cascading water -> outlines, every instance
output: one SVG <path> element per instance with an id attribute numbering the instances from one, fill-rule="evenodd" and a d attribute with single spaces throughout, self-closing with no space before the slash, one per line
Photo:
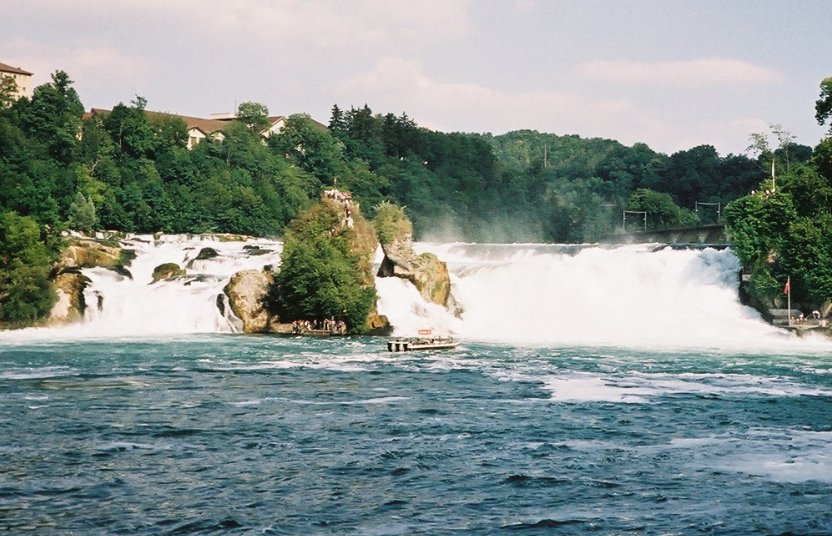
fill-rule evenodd
<path id="1" fill-rule="evenodd" d="M 135 251 L 135 257 L 128 266 L 130 277 L 102 268 L 84 269 L 83 273 L 91 280 L 84 293 L 87 306 L 82 324 L 47 330 L 56 334 L 87 336 L 139 336 L 236 331 L 235 322 L 223 294 L 223 288 L 235 272 L 248 269 L 260 269 L 266 265 L 279 265 L 282 243 L 263 239 L 250 239 L 246 241 L 227 241 L 211 236 L 164 235 L 155 239 L 149 236 L 133 236 L 121 241 L 122 248 Z M 164 263 L 175 263 L 185 269 L 185 275 L 168 280 L 153 282 L 153 269 Z M 195 260 L 202 248 L 211 248 L 217 252 L 217 257 Z M 224 307 L 217 307 L 218 299 Z"/>
<path id="2" fill-rule="evenodd" d="M 764 322 L 756 311 L 738 303 L 738 261 L 729 250 L 676 250 L 648 245 L 609 247 L 520 244 L 415 244 L 417 252 L 430 251 L 449 264 L 454 298 L 462 311 L 459 318 L 438 305 L 426 303 L 410 283 L 399 278 L 376 278 L 379 312 L 388 317 L 397 335 L 416 335 L 419 329 L 431 328 L 436 335 L 454 334 L 465 340 L 543 345 L 547 344 L 723 347 L 744 348 L 795 344 L 795 337 Z M 101 268 L 82 270 L 92 281 L 84 293 L 87 305 L 84 322 L 63 328 L 24 330 L 36 337 L 98 337 L 164 335 L 235 331 L 235 322 L 222 290 L 234 272 L 280 264 L 281 242 L 261 239 L 232 242 L 211 236 L 136 236 L 122 241 L 122 247 L 137 253 L 128 268 L 132 278 Z M 186 275 L 167 281 L 151 282 L 155 266 L 173 262 L 186 269 Z M 202 247 L 217 250 L 216 258 L 195 260 Z M 19 332 L 0 332 L 0 339 L 30 338 Z"/>
<path id="3" fill-rule="evenodd" d="M 739 262 L 729 250 L 690 250 L 656 249 L 655 245 L 607 247 L 539 245 L 416 244 L 417 250 L 433 252 L 448 263 L 452 274 L 453 293 L 464 311 L 458 320 L 442 309 L 425 304 L 408 283 L 380 281 L 380 311 L 388 316 L 399 334 L 413 334 L 420 324 L 441 331 L 449 331 L 469 340 L 544 344 L 738 347 L 777 343 L 793 343 L 794 337 L 765 323 L 757 312 L 740 304 L 737 291 Z"/>

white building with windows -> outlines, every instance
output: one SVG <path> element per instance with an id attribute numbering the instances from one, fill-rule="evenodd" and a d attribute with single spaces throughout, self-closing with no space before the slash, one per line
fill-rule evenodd
<path id="1" fill-rule="evenodd" d="M 10 78 L 15 82 L 16 90 L 13 94 L 13 98 L 16 100 L 22 97 L 32 98 L 32 91 L 31 78 L 33 73 L 24 70 L 18 67 L 14 67 L 4 63 L 0 63 L 0 77 L 5 78 Z"/>

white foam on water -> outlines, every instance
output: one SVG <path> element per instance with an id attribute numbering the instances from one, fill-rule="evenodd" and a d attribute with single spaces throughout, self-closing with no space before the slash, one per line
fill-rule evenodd
<path id="1" fill-rule="evenodd" d="M 603 378 L 587 374 L 582 374 L 571 377 L 549 377 L 543 379 L 544 388 L 551 392 L 551 399 L 560 402 L 602 402 L 625 403 L 643 403 L 648 402 L 647 396 L 651 394 L 649 390 L 643 389 L 618 386 Z"/>
<path id="2" fill-rule="evenodd" d="M 687 348 L 768 351 L 792 350 L 815 352 L 829 351 L 829 340 L 809 337 L 802 339 L 766 323 L 756 311 L 741 304 L 738 295 L 740 263 L 730 250 L 677 250 L 646 245 L 612 247 L 540 245 L 415 244 L 417 251 L 431 251 L 447 262 L 452 273 L 452 292 L 463 311 L 460 319 L 428 308 L 407 282 L 380 280 L 381 311 L 404 331 L 412 331 L 418 322 L 457 334 L 464 340 L 534 345 L 623 346 L 658 349 Z"/>
<path id="3" fill-rule="evenodd" d="M 412 336 L 427 328 L 437 335 L 453 334 L 463 340 L 530 346 L 618 346 L 657 349 L 693 348 L 764 353 L 824 353 L 832 344 L 821 337 L 799 338 L 764 322 L 756 311 L 739 303 L 739 262 L 730 250 L 657 250 L 655 245 L 604 247 L 589 245 L 569 246 L 545 244 L 414 244 L 417 252 L 431 251 L 449 264 L 453 297 L 462 310 L 459 318 L 440 305 L 425 302 L 410 282 L 397 278 L 377 278 L 378 310 L 389 318 L 397 336 Z M 212 236 L 134 236 L 122 241 L 123 246 L 137 253 L 129 267 L 133 279 L 102 269 L 84 269 L 92 281 L 85 294 L 88 307 L 84 322 L 72 326 L 0 332 L 0 343 L 28 344 L 58 340 L 139 338 L 234 331 L 236 323 L 227 306 L 223 315 L 216 303 L 224 299 L 223 288 L 233 274 L 244 269 L 262 269 L 264 265 L 279 266 L 281 242 L 259 239 L 230 243 Z M 153 268 L 169 261 L 186 268 L 186 276 L 152 284 Z M 198 261 L 194 259 L 204 246 L 218 251 L 217 258 Z M 263 255 L 252 255 L 247 246 L 269 251 Z"/>
<path id="4" fill-rule="evenodd" d="M 652 403 L 662 397 L 688 395 L 731 397 L 754 396 L 789 397 L 810 396 L 832 396 L 832 389 L 804 385 L 784 378 L 743 375 L 711 374 L 684 374 L 680 375 L 633 373 L 626 376 L 606 376 L 589 373 L 575 373 L 567 375 L 551 375 L 535 378 L 543 384 L 543 388 L 551 393 L 551 399 L 556 401 L 575 402 Z M 511 378 L 516 380 L 533 381 L 535 377 L 527 373 L 522 373 Z"/>
<path id="5" fill-rule="evenodd" d="M 787 437 L 767 437 L 764 433 L 756 440 L 752 437 L 750 441 L 743 441 L 741 453 L 721 459 L 715 468 L 726 471 L 739 472 L 762 477 L 773 481 L 787 483 L 798 483 L 810 481 L 832 483 L 832 432 L 816 432 L 795 430 Z"/>
<path id="6" fill-rule="evenodd" d="M 83 323 L 63 327 L 30 329 L 0 332 L 0 342 L 31 342 L 61 339 L 83 339 L 154 336 L 235 331 L 235 325 L 227 309 L 224 315 L 217 306 L 217 300 L 233 274 L 246 269 L 261 269 L 266 265 L 279 266 L 282 243 L 271 240 L 250 238 L 245 241 L 228 241 L 212 236 L 163 235 L 155 238 L 151 235 L 136 235 L 120 241 L 122 249 L 135 251 L 135 257 L 127 267 L 132 278 L 103 268 L 82 269 L 83 273 L 92 280 L 85 290 L 86 309 Z M 172 280 L 153 282 L 153 270 L 163 263 L 175 263 L 185 270 L 185 275 Z M 195 260 L 202 248 L 212 248 L 219 254 L 212 259 Z M 260 248 L 265 254 L 252 254 L 253 248 Z"/>

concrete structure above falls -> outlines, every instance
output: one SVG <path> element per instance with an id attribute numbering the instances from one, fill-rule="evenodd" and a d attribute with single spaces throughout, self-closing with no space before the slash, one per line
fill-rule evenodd
<path id="1" fill-rule="evenodd" d="M 724 248 L 731 246 L 731 241 L 726 231 L 724 224 L 709 224 L 692 227 L 683 227 L 621 233 L 608 236 L 601 242 L 624 244 L 649 243 L 662 243 L 670 245 L 683 246 Z"/>

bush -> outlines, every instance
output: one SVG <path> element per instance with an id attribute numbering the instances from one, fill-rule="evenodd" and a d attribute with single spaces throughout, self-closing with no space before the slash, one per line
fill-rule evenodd
<path id="1" fill-rule="evenodd" d="M 16 327 L 30 324 L 46 316 L 57 299 L 53 286 L 49 278 L 51 257 L 49 249 L 41 237 L 41 229 L 33 218 L 19 215 L 13 211 L 0 214 L 0 322 Z"/>

